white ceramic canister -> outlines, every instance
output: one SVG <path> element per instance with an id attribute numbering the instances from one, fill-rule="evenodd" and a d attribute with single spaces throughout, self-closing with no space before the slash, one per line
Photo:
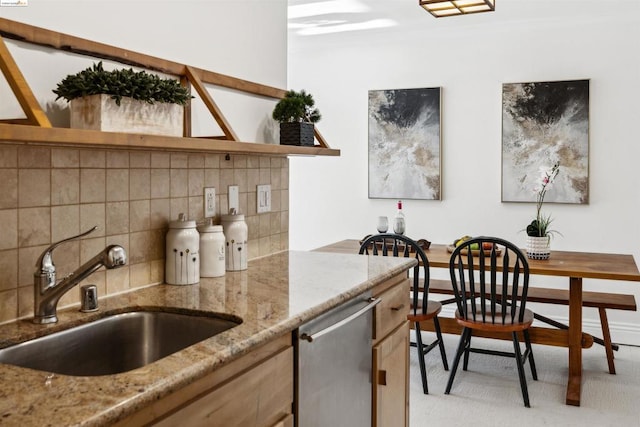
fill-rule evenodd
<path id="1" fill-rule="evenodd" d="M 248 250 L 247 242 L 248 238 L 248 228 L 246 223 L 242 214 L 221 215 L 221 222 L 223 226 L 226 243 L 226 247 L 225 262 L 227 271 L 247 270 Z"/>
<path id="2" fill-rule="evenodd" d="M 217 277 L 224 276 L 226 267 L 225 262 L 225 237 L 223 233 L 223 227 L 220 225 L 212 225 L 212 218 L 208 218 L 208 222 L 202 225 L 197 228 L 200 235 L 200 277 Z"/>
<path id="3" fill-rule="evenodd" d="M 200 276 L 199 235 L 196 227 L 196 222 L 191 220 L 186 220 L 185 216 L 181 213 L 177 221 L 170 221 L 169 228 L 166 238 L 165 280 L 166 284 L 181 285 L 195 284 L 199 282 Z"/>

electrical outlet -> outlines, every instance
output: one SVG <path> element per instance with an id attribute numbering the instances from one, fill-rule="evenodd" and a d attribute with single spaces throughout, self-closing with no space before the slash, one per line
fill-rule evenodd
<path id="1" fill-rule="evenodd" d="M 204 189 L 204 218 L 215 217 L 215 187 L 209 187 Z"/>
<path id="2" fill-rule="evenodd" d="M 239 214 L 239 187 L 237 186 L 229 186 L 228 189 L 228 200 L 229 212 L 231 212 L 231 210 L 235 208 L 235 212 Z"/>
<path id="3" fill-rule="evenodd" d="M 271 211 L 271 190 L 270 185 L 257 185 L 257 213 L 263 213 Z"/>

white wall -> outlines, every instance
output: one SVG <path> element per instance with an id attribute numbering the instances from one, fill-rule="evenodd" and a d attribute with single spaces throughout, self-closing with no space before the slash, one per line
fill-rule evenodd
<path id="1" fill-rule="evenodd" d="M 27 7 L 0 7 L 0 17 L 72 35 L 185 64 L 280 88 L 286 88 L 287 68 L 286 0 L 45 0 L 29 0 Z M 41 105 L 45 107 L 55 126 L 68 126 L 68 113 L 64 99 L 54 103 L 55 95 L 51 91 L 62 78 L 88 67 L 97 60 L 82 56 L 39 48 L 6 39 L 10 50 Z M 227 90 L 209 87 L 211 93 L 240 139 L 245 141 L 272 142 L 273 138 L 270 131 L 273 125 L 270 115 L 275 101 L 265 98 L 248 96 Z M 197 98 L 194 102 L 194 135 L 221 135 L 213 119 Z M 0 74 L 0 118 L 16 117 L 21 111 L 7 84 Z"/>
<path id="2" fill-rule="evenodd" d="M 640 202 L 637 162 L 640 155 L 637 127 L 640 110 L 640 1 L 612 0 L 604 12 L 602 2 L 588 2 L 577 16 L 528 16 L 538 0 L 521 0 L 508 5 L 502 1 L 497 7 L 509 7 L 518 20 L 501 20 L 500 13 L 436 20 L 425 13 L 424 29 L 398 27 L 395 31 L 361 31 L 332 36 L 304 37 L 289 33 L 289 88 L 310 90 L 324 116 L 318 127 L 331 146 L 343 150 L 340 158 L 292 158 L 290 165 L 290 248 L 309 249 L 347 238 L 360 238 L 375 231 L 375 218 L 379 215 L 394 216 L 395 200 L 368 199 L 367 178 L 367 94 L 369 90 L 442 86 L 442 201 L 406 200 L 404 206 L 409 236 L 445 244 L 462 235 L 498 235 L 524 246 L 525 234 L 521 231 L 535 214 L 535 203 L 501 203 L 501 84 L 512 82 L 590 79 L 590 203 L 586 205 L 545 204 L 544 210 L 555 217 L 554 228 L 563 233 L 552 241 L 553 249 L 630 253 L 640 262 L 640 229 L 637 219 Z M 614 339 L 640 344 L 640 313 L 610 312 Z M 640 301 L 640 283 L 609 282 L 585 280 L 585 289 L 615 288 L 620 293 L 634 293 Z M 586 326 L 597 326 L 597 311 L 585 308 Z M 567 317 L 566 308 L 544 308 L 559 318 Z M 569 11 L 573 0 L 551 2 Z M 566 279 L 547 279 L 552 285 L 566 287 Z M 415 14 L 424 13 L 416 5 Z"/>

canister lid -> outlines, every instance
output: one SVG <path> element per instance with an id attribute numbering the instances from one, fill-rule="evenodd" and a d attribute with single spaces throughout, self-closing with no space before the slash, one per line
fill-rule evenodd
<path id="1" fill-rule="evenodd" d="M 224 222 L 243 221 L 244 221 L 244 214 L 237 214 L 235 215 L 221 215 L 221 221 Z"/>
<path id="2" fill-rule="evenodd" d="M 197 229 L 200 233 L 206 233 L 223 232 L 223 227 L 220 225 L 214 225 L 212 224 L 212 220 L 210 217 L 207 222 L 204 224 L 198 226 Z"/>
<path id="3" fill-rule="evenodd" d="M 178 219 L 179 220 L 171 221 L 169 224 L 169 228 L 172 229 L 180 229 L 195 228 L 196 226 L 196 221 L 192 220 L 187 220 L 184 214 L 180 212 Z"/>

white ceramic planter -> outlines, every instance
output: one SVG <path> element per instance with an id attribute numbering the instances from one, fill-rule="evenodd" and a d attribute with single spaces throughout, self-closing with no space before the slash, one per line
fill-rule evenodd
<path id="1" fill-rule="evenodd" d="M 541 237 L 535 236 L 527 236 L 526 246 L 526 250 L 528 258 L 538 260 L 544 260 L 549 259 L 550 255 L 550 236 Z"/>
<path id="2" fill-rule="evenodd" d="M 178 104 L 162 103 L 151 104 L 126 97 L 122 98 L 120 106 L 108 95 L 101 94 L 78 98 L 70 101 L 70 128 L 85 129 L 112 132 L 135 133 L 183 137 L 184 107 Z"/>

